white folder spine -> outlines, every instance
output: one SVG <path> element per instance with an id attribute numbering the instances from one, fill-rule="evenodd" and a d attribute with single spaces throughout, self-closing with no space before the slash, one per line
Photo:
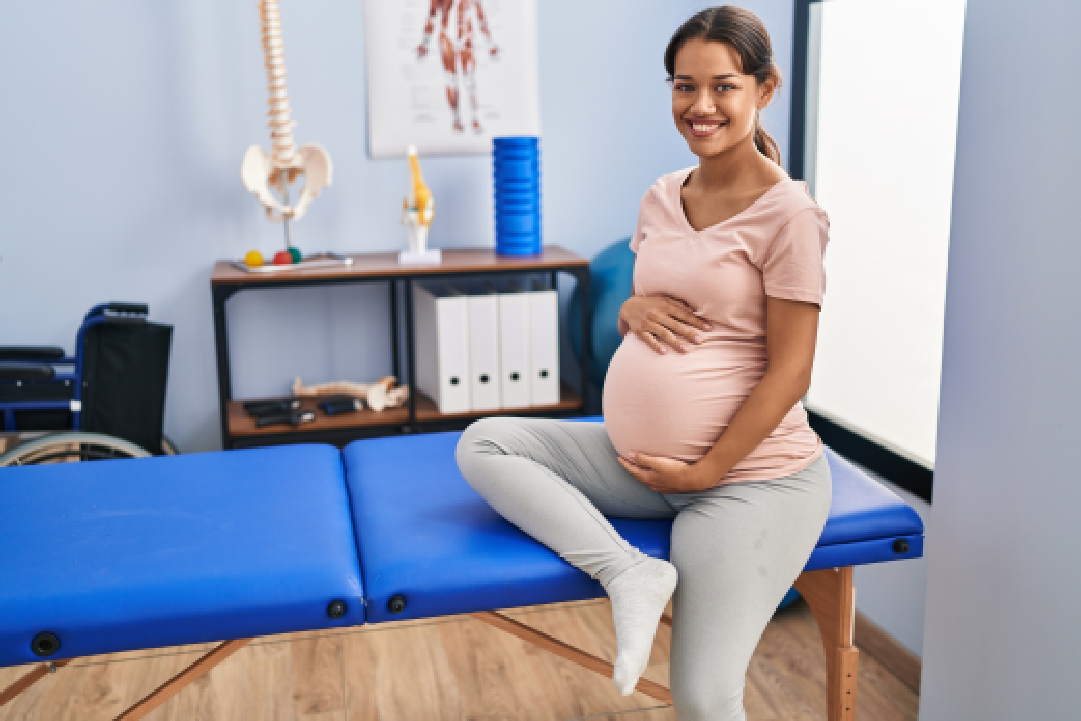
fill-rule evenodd
<path id="1" fill-rule="evenodd" d="M 458 296 L 440 296 L 418 285 L 414 285 L 414 318 L 417 388 L 432 399 L 441 413 L 467 412 L 471 409 L 469 374 L 469 318 L 467 298 Z"/>
<path id="2" fill-rule="evenodd" d="M 502 407 L 508 408 L 528 407 L 531 402 L 530 380 L 531 376 L 530 351 L 530 310 L 529 295 L 523 292 L 499 294 L 499 332 L 501 363 L 501 393 Z"/>
<path id="3" fill-rule="evenodd" d="M 467 296 L 469 320 L 469 348 L 471 409 L 475 411 L 497 409 L 501 407 L 499 319 L 499 297 L 493 294 Z"/>
<path id="4" fill-rule="evenodd" d="M 560 399 L 560 389 L 558 343 L 558 299 L 556 290 L 534 290 L 527 293 L 529 300 L 529 320 L 531 367 L 531 405 L 546 405 L 557 404 Z"/>

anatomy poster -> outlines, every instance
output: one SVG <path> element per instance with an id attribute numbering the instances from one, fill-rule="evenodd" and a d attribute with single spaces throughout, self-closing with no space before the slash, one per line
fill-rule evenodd
<path id="1" fill-rule="evenodd" d="M 408 145 L 416 145 L 421 155 L 489 154 L 492 137 L 510 135 L 540 135 L 535 0 L 365 0 L 368 77 L 369 147 L 373 158 L 404 156 Z"/>

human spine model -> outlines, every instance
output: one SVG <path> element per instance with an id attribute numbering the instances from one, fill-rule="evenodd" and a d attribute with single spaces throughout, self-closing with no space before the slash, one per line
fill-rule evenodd
<path id="1" fill-rule="evenodd" d="M 272 141 L 272 153 L 269 157 L 259 145 L 249 147 L 242 162 L 241 175 L 246 189 L 255 194 L 266 209 L 269 218 L 286 222 L 287 245 L 289 243 L 289 221 L 301 218 L 314 198 L 326 187 L 331 186 L 332 162 L 325 149 L 317 143 L 309 143 L 297 148 L 292 133 L 295 124 L 291 117 L 281 33 L 281 21 L 277 0 L 263 0 L 260 4 L 263 48 L 269 86 L 269 125 Z M 289 205 L 289 184 L 295 181 L 298 175 L 305 175 L 306 181 L 295 205 Z M 281 191 L 281 201 L 271 193 L 271 186 Z"/>

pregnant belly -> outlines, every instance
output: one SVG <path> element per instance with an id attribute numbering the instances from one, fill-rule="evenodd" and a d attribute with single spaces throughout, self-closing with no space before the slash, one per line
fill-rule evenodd
<path id="1" fill-rule="evenodd" d="M 664 354 L 657 353 L 633 334 L 628 334 L 613 356 L 604 384 L 603 405 L 606 429 L 617 451 L 623 456 L 636 452 L 668 456 L 689 462 L 697 461 L 711 449 L 766 370 L 764 347 L 758 344 L 711 339 L 683 354 L 670 350 Z"/>

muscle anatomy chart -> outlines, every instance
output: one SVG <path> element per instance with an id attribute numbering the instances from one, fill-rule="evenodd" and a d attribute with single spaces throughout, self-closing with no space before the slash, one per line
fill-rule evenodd
<path id="1" fill-rule="evenodd" d="M 493 136 L 540 134 L 536 36 L 536 9 L 534 0 L 367 0 L 366 5 L 366 32 L 368 65 L 370 154 L 374 157 L 404 156 L 407 146 L 416 145 L 420 154 L 488 154 Z"/>

